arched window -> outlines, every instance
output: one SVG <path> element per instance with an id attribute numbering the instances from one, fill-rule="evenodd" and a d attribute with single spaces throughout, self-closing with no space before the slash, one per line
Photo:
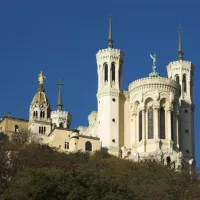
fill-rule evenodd
<path id="1" fill-rule="evenodd" d="M 42 118 L 42 110 L 40 113 L 40 118 Z"/>
<path id="2" fill-rule="evenodd" d="M 169 156 L 166 158 L 167 166 L 170 167 L 171 163 L 171 158 Z"/>
<path id="3" fill-rule="evenodd" d="M 148 110 L 148 139 L 153 139 L 154 138 L 154 134 L 153 131 L 154 133 L 154 129 L 153 122 L 154 122 L 153 115 L 153 109 L 151 106 Z"/>
<path id="4" fill-rule="evenodd" d="M 165 139 L 166 135 L 165 137 L 166 134 L 165 133 L 165 109 L 162 107 L 160 110 L 160 139 Z"/>
<path id="5" fill-rule="evenodd" d="M 45 118 L 45 111 L 42 112 L 42 117 Z"/>
<path id="6" fill-rule="evenodd" d="M 88 151 L 92 151 L 92 143 L 88 141 L 85 143 L 85 150 Z"/>
<path id="7" fill-rule="evenodd" d="M 142 111 L 140 111 L 139 114 L 139 141 L 143 140 L 142 139 L 142 122 L 143 124 L 142 119 Z"/>
<path id="8" fill-rule="evenodd" d="M 112 77 L 112 81 L 115 81 L 115 63 L 112 63 L 111 70 Z"/>
<path id="9" fill-rule="evenodd" d="M 36 116 L 36 111 L 34 111 L 33 114 L 33 116 Z"/>
<path id="10" fill-rule="evenodd" d="M 15 125 L 15 132 L 19 132 L 19 126 L 17 125 Z"/>
<path id="11" fill-rule="evenodd" d="M 107 81 L 108 81 L 108 66 L 106 62 L 104 65 L 104 80 Z"/>
<path id="12" fill-rule="evenodd" d="M 59 124 L 60 129 L 61 128 L 64 128 L 64 126 L 62 122 Z"/>
<path id="13" fill-rule="evenodd" d="M 35 115 L 37 118 L 38 114 L 38 113 L 39 112 L 35 111 Z"/>
<path id="14" fill-rule="evenodd" d="M 187 92 L 187 88 L 186 79 L 186 75 L 184 73 L 183 78 L 183 92 Z"/>
<path id="15" fill-rule="evenodd" d="M 176 75 L 175 79 L 177 83 L 180 83 L 179 77 L 180 76 Z"/>

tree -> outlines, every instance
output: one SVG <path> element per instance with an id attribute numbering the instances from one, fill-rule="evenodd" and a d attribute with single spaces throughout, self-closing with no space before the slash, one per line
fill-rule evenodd
<path id="1" fill-rule="evenodd" d="M 12 149 L 12 151 L 17 150 L 17 156 L 13 155 L 13 168 L 10 168 L 9 175 L 9 179 L 3 189 L 0 199 L 9 200 L 47 200 L 77 200 L 119 200 L 169 200 L 195 200 L 200 199 L 200 184 L 198 180 L 198 176 L 191 176 L 188 171 L 176 172 L 172 169 L 164 166 L 153 160 L 146 160 L 143 162 L 135 163 L 131 161 L 118 158 L 110 155 L 104 152 L 96 152 L 92 154 L 79 152 L 66 154 L 67 153 L 58 152 L 55 148 L 51 148 L 47 145 L 33 144 L 29 144 L 17 149 Z"/>
<path id="2" fill-rule="evenodd" d="M 14 132 L 11 137 L 11 141 L 17 145 L 20 146 L 24 146 L 28 144 L 29 143 L 39 143 L 39 141 L 40 141 L 38 136 L 35 134 L 28 131 L 22 131 L 24 130 L 18 132 Z"/>

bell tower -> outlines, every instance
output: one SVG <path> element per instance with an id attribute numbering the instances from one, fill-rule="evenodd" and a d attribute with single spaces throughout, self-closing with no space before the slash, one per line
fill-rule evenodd
<path id="1" fill-rule="evenodd" d="M 60 128 L 69 129 L 70 127 L 72 116 L 69 112 L 63 110 L 62 95 L 62 86 L 64 85 L 61 79 L 57 85 L 59 86 L 58 91 L 58 96 L 57 109 L 56 111 L 52 111 L 51 114 L 52 123 L 53 129 L 57 127 Z"/>
<path id="2" fill-rule="evenodd" d="M 122 116 L 123 108 L 123 103 L 122 78 L 122 72 L 124 60 L 124 53 L 120 50 L 113 47 L 114 42 L 112 38 L 112 18 L 110 15 L 109 20 L 108 48 L 104 49 L 98 51 L 96 55 L 97 64 L 98 82 L 97 100 L 98 102 L 98 136 L 102 142 L 102 148 L 108 150 L 108 152 L 114 155 L 119 156 L 120 149 L 123 145 L 123 121 Z"/>
<path id="3" fill-rule="evenodd" d="M 179 83 L 181 87 L 181 95 L 179 101 L 180 106 L 179 113 L 179 133 L 180 151 L 182 151 L 184 160 L 187 163 L 189 163 L 189 160 L 193 159 L 194 161 L 195 157 L 195 153 L 194 134 L 194 101 L 193 97 L 194 75 L 194 70 L 195 68 L 191 61 L 185 61 L 184 58 L 184 54 L 182 46 L 182 29 L 183 28 L 179 27 L 179 32 L 178 53 L 178 60 L 173 62 L 169 63 L 168 67 L 167 65 L 168 78 L 173 79 Z"/>
<path id="4" fill-rule="evenodd" d="M 51 121 L 50 117 L 51 109 L 49 101 L 45 93 L 44 84 L 44 78 L 46 78 L 41 71 L 38 76 L 38 82 L 39 82 L 38 86 L 38 90 L 33 99 L 30 106 L 29 113 L 29 123 L 28 128 L 30 133 L 33 135 L 39 136 L 41 138 L 48 135 L 51 131 Z"/>

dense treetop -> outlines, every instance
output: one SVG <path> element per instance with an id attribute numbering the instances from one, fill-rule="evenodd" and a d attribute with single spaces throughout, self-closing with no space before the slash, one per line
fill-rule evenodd
<path id="1" fill-rule="evenodd" d="M 120 159 L 103 152 L 96 152 L 91 155 L 79 152 L 67 154 L 59 152 L 45 145 L 33 144 L 21 146 L 8 142 L 1 142 L 0 147 L 0 200 L 77 200 L 147 200 L 191 200 L 200 199 L 200 185 L 197 174 L 191 176 L 187 171 L 177 172 L 160 164 L 153 161 L 146 161 L 139 163 L 133 163 L 132 161 Z"/>

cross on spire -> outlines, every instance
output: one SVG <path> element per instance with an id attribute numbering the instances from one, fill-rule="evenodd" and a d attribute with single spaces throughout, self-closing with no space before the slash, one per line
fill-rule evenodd
<path id="1" fill-rule="evenodd" d="M 63 104 L 62 103 L 62 86 L 64 85 L 61 79 L 60 79 L 59 83 L 57 83 L 59 89 L 58 93 L 58 97 L 57 110 L 62 111 Z"/>

